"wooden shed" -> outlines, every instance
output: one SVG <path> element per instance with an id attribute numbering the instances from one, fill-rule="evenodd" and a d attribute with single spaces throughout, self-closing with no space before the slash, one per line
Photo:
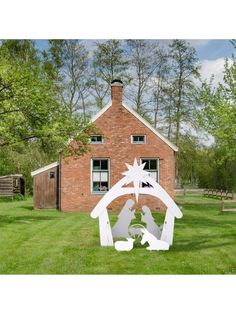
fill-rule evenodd
<path id="1" fill-rule="evenodd" d="M 50 208 L 54 208 L 59 209 L 59 165 L 58 161 L 53 163 L 46 166 L 31 172 L 33 179 L 33 201 L 35 209 Z"/>
<path id="2" fill-rule="evenodd" d="M 14 196 L 19 194 L 23 196 L 25 196 L 25 183 L 22 174 L 12 174 L 8 175 L 2 176 L 0 178 L 0 196 L 8 196 L 13 198 Z"/>

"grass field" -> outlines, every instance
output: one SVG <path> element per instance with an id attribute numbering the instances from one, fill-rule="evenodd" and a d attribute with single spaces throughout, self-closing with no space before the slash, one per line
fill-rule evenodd
<path id="1" fill-rule="evenodd" d="M 236 274 L 236 212 L 231 212 L 220 213 L 220 201 L 213 199 L 208 199 L 198 195 L 188 195 L 186 196 L 177 196 L 177 201 L 182 208 L 184 217 L 175 223 L 175 229 L 174 244 L 169 251 L 153 252 L 148 251 L 138 243 L 135 243 L 135 249 L 130 252 L 118 252 L 112 247 L 107 248 L 99 246 L 98 221 L 90 218 L 88 213 L 61 213 L 54 210 L 48 210 L 36 211 L 32 210 L 32 198 L 21 201 L 0 201 L 0 274 L 7 274 Z M 156 213 L 155 217 L 159 223 L 163 220 L 163 215 Z M 115 222 L 116 218 L 115 214 L 110 214 L 111 222 Z"/>

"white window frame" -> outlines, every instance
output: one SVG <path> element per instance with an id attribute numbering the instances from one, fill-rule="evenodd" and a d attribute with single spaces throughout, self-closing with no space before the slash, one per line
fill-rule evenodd
<path id="1" fill-rule="evenodd" d="M 156 157 L 158 158 L 152 157 L 153 158 L 147 157 L 141 157 L 140 159 L 140 163 L 143 163 L 143 160 L 157 160 L 157 173 L 158 171 L 157 179 L 158 181 L 156 182 L 160 184 L 160 158 Z M 149 172 L 156 172 L 154 171 L 147 171 Z M 148 170 L 144 170 L 146 171 Z"/>
<path id="2" fill-rule="evenodd" d="M 101 135 L 95 134 L 97 135 L 91 135 L 89 141 L 90 144 L 93 145 L 100 145 L 104 143 L 104 137 L 105 136 Z M 102 141 L 100 142 L 93 142 L 91 141 L 91 137 L 95 137 L 98 136 L 102 137 Z"/>
<path id="3" fill-rule="evenodd" d="M 144 134 L 132 134 L 131 137 L 131 144 L 137 145 L 141 145 L 146 144 L 146 135 Z M 134 142 L 133 137 L 134 136 L 144 136 L 144 142 Z"/>
<path id="4" fill-rule="evenodd" d="M 90 186 L 91 194 L 95 195 L 99 195 L 103 194 L 102 195 L 106 193 L 110 190 L 110 160 L 109 158 L 105 158 L 101 157 L 102 158 L 97 157 L 95 158 L 91 158 L 90 163 Z M 106 191 L 93 191 L 93 160 L 107 160 L 108 162 L 108 190 Z"/>

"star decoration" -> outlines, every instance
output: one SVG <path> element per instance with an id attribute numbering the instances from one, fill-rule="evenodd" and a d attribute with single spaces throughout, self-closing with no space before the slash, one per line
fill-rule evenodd
<path id="1" fill-rule="evenodd" d="M 126 164 L 128 171 L 121 173 L 126 176 L 127 180 L 126 185 L 132 182 L 133 182 L 134 186 L 134 190 L 137 203 L 138 202 L 139 188 L 140 182 L 143 183 L 147 183 L 146 179 L 149 175 L 149 173 L 143 169 L 146 163 L 138 165 L 136 158 L 135 157 L 134 164 L 132 165 Z"/>

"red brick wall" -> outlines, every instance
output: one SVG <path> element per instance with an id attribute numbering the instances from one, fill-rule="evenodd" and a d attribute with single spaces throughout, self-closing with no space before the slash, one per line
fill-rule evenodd
<path id="1" fill-rule="evenodd" d="M 122 97 L 122 88 L 115 85 L 112 89 L 112 96 L 113 102 L 111 107 L 101 116 L 94 122 L 104 136 L 104 144 L 100 145 L 90 145 L 90 152 L 78 159 L 69 158 L 62 160 L 61 171 L 61 211 L 91 211 L 102 197 L 102 195 L 95 195 L 91 193 L 91 158 L 110 158 L 110 188 L 123 177 L 122 172 L 126 171 L 125 163 L 133 164 L 134 158 L 138 160 L 143 157 L 160 158 L 160 184 L 173 198 L 174 194 L 174 151 L 148 128 L 121 105 Z M 150 209 L 165 208 L 156 198 L 149 196 L 140 196 L 138 205 L 137 203 L 135 208 L 139 208 L 144 204 L 149 205 Z M 117 199 L 111 203 L 109 207 L 113 210 L 120 210 L 125 200 L 134 196 L 125 196 Z M 131 144 L 131 134 L 146 134 L 146 144 Z"/>

